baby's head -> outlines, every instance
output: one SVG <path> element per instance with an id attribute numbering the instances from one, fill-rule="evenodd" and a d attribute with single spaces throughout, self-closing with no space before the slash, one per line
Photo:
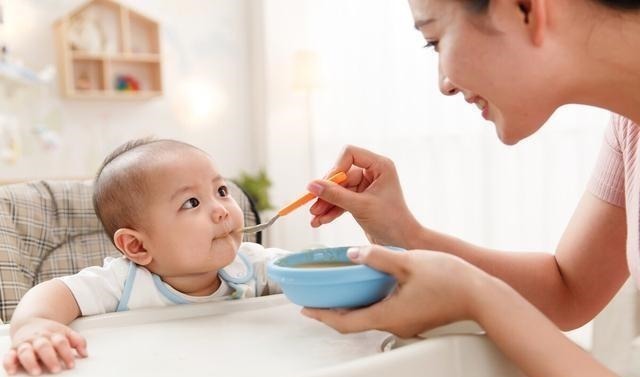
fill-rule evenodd
<path id="1" fill-rule="evenodd" d="M 181 276 L 216 271 L 232 262 L 240 245 L 242 234 L 238 230 L 243 227 L 243 217 L 241 209 L 230 195 L 224 180 L 207 153 L 191 145 L 173 140 L 153 140 L 143 139 L 129 142 L 119 147 L 105 159 L 95 179 L 93 200 L 96 213 L 116 247 L 132 261 L 161 276 Z"/>

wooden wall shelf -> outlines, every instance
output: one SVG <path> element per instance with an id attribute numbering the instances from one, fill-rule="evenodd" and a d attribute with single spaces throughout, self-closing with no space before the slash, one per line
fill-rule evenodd
<path id="1" fill-rule="evenodd" d="M 76 99 L 133 100 L 147 99 L 162 95 L 162 66 L 159 36 L 159 27 L 156 22 L 112 0 L 92 0 L 73 11 L 54 24 L 57 43 L 60 86 L 64 97 Z"/>

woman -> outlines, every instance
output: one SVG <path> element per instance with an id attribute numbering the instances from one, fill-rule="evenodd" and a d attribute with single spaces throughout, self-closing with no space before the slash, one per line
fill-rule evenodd
<path id="1" fill-rule="evenodd" d="M 311 207 L 314 228 L 329 223 L 345 211 L 351 212 L 373 244 L 398 245 L 412 251 L 397 254 L 376 246 L 349 251 L 352 259 L 396 276 L 400 288 L 388 299 L 371 307 L 347 312 L 305 309 L 303 313 L 346 333 L 374 328 L 390 331 L 401 336 L 411 336 L 435 326 L 462 319 L 472 319 L 481 324 L 495 344 L 529 376 L 606 375 L 613 374 L 568 340 L 558 329 L 573 329 L 591 320 L 612 298 L 630 274 L 639 283 L 640 171 L 635 170 L 640 117 L 640 0 L 409 0 L 416 27 L 439 55 L 440 89 L 446 95 L 460 94 L 480 108 L 483 117 L 494 122 L 498 136 L 505 144 L 514 144 L 537 131 L 558 107 L 571 103 L 588 104 L 615 112 L 594 177 L 554 253 L 506 253 L 482 248 L 420 226 L 406 206 L 393 163 L 389 159 L 352 146 L 343 151 L 334 169 L 348 171 L 347 188 L 315 180 L 307 188 L 321 199 Z"/>

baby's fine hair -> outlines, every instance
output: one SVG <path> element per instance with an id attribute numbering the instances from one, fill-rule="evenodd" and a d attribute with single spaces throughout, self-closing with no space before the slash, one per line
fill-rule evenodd
<path id="1" fill-rule="evenodd" d="M 148 186 L 148 167 L 153 160 L 163 153 L 172 152 L 182 148 L 191 148 L 201 151 L 199 148 L 176 140 L 144 138 L 132 140 L 121 145 L 106 157 L 99 168 L 94 180 L 93 191 L 93 204 L 95 212 L 112 242 L 116 231 L 121 228 L 129 228 L 136 229 L 141 220 L 140 215 L 145 206 L 151 187 Z"/>

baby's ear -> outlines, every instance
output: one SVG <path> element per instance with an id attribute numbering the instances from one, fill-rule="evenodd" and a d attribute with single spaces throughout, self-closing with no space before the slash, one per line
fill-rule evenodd
<path id="1" fill-rule="evenodd" d="M 142 266 L 147 265 L 152 261 L 152 255 L 145 249 L 142 235 L 137 231 L 127 228 L 119 228 L 114 234 L 114 242 L 117 248 L 129 259 L 137 264 Z"/>

